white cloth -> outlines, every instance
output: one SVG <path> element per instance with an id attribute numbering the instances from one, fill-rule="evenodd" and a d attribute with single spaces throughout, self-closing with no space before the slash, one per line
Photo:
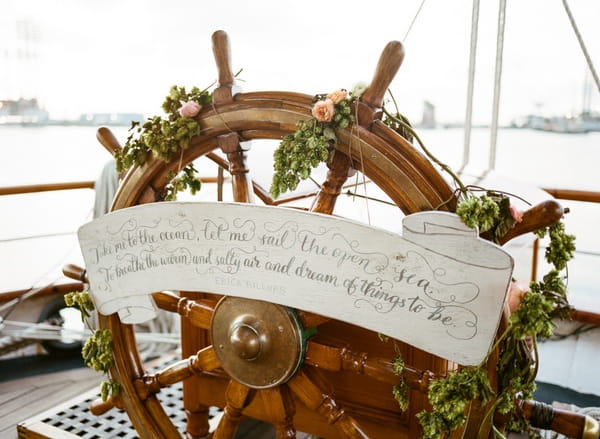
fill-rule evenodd
<path id="1" fill-rule="evenodd" d="M 110 211 L 113 199 L 116 193 L 118 185 L 118 176 L 114 160 L 111 160 L 106 163 L 100 175 L 95 184 L 95 199 L 93 215 L 94 218 L 98 218 Z"/>

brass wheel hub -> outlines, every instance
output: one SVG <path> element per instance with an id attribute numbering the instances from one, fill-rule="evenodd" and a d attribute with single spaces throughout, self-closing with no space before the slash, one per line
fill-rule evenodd
<path id="1" fill-rule="evenodd" d="M 291 378 L 301 365 L 305 349 L 302 326 L 294 312 L 290 309 L 276 304 L 249 299 L 226 296 L 221 299 L 215 309 L 211 324 L 212 343 L 223 368 L 233 379 L 251 388 L 262 389 L 278 386 Z"/>

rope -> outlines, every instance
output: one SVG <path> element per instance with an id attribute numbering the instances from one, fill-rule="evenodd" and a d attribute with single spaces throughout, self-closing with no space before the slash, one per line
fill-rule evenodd
<path id="1" fill-rule="evenodd" d="M 588 52 L 582 37 L 579 31 L 576 23 L 566 0 L 562 0 L 563 5 L 567 14 L 572 27 L 575 33 L 582 51 L 586 60 L 589 69 L 593 77 L 599 92 L 600 92 L 600 80 L 594 66 L 591 58 Z"/>
<path id="2" fill-rule="evenodd" d="M 404 42 L 406 41 L 409 34 L 413 26 L 423 7 L 426 0 L 422 0 L 422 1 L 418 9 L 409 26 L 402 40 Z"/>
<path id="3" fill-rule="evenodd" d="M 496 52 L 496 62 L 494 84 L 494 93 L 493 110 L 491 130 L 490 149 L 489 164 L 488 169 L 491 170 L 495 169 L 497 134 L 498 129 L 499 107 L 502 69 L 503 51 L 505 20 L 506 0 L 500 0 L 499 6 L 498 19 L 497 41 Z"/>
<path id="4" fill-rule="evenodd" d="M 467 95 L 464 136 L 463 161 L 459 173 L 461 173 L 469 162 L 470 154 L 470 143 L 472 123 L 473 98 L 476 58 L 476 53 L 478 37 L 479 5 L 480 0 L 473 0 L 473 4 L 471 28 L 471 35 L 468 78 Z"/>

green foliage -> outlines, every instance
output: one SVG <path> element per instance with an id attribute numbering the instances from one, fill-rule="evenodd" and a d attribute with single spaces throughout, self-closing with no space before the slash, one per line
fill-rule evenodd
<path id="1" fill-rule="evenodd" d="M 107 381 L 103 381 L 101 384 L 100 390 L 101 400 L 106 401 L 110 395 L 110 397 L 114 397 L 119 395 L 121 389 L 119 383 L 111 379 L 111 380 Z"/>
<path id="2" fill-rule="evenodd" d="M 335 132 L 335 128 L 346 128 L 355 120 L 352 111 L 352 104 L 357 98 L 351 94 L 350 97 L 342 100 L 334 106 L 335 110 L 332 120 L 328 122 L 322 122 L 313 117 L 306 120 L 302 120 L 297 123 L 298 129 L 294 132 L 284 136 L 279 146 L 274 152 L 274 173 L 270 190 L 271 195 L 276 198 L 287 191 L 296 189 L 300 181 L 309 178 L 312 170 L 321 163 L 330 161 L 337 138 Z M 325 99 L 326 95 L 316 95 L 313 102 Z"/>
<path id="3" fill-rule="evenodd" d="M 404 379 L 402 378 L 399 384 L 393 386 L 392 391 L 393 395 L 399 406 L 402 411 L 406 411 L 409 406 L 409 388 Z"/>
<path id="4" fill-rule="evenodd" d="M 183 103 L 194 102 L 202 107 L 212 101 L 212 95 L 206 90 L 199 90 L 196 86 L 188 93 L 184 87 L 172 86 L 169 94 L 165 99 L 162 106 L 168 117 L 153 116 L 143 123 L 133 122 L 130 130 L 130 134 L 122 150 L 116 151 L 114 155 L 118 173 L 135 165 L 143 165 L 152 154 L 168 162 L 178 151 L 185 149 L 189 146 L 191 138 L 200 133 L 200 125 L 195 118 L 180 116 L 179 111 Z"/>
<path id="5" fill-rule="evenodd" d="M 388 115 L 382 120 L 386 125 L 406 139 L 410 142 L 414 141 L 413 140 L 413 135 L 410 129 L 411 125 L 409 120 L 403 115 L 398 112 Z"/>
<path id="6" fill-rule="evenodd" d="M 553 302 L 538 292 L 531 291 L 524 295 L 519 306 L 511 315 L 510 319 L 512 327 L 512 335 L 519 340 L 523 340 L 527 336 L 533 334 L 538 334 L 549 338 L 552 334 L 554 326 L 551 319 L 550 314 L 553 308 Z"/>
<path id="7" fill-rule="evenodd" d="M 545 257 L 548 262 L 554 265 L 557 270 L 561 270 L 565 268 L 568 261 L 572 259 L 575 248 L 575 235 L 566 234 L 564 224 L 565 223 L 559 222 L 549 227 L 550 242 L 548 247 L 546 248 Z"/>
<path id="8" fill-rule="evenodd" d="M 390 337 L 382 333 L 378 333 L 378 338 L 383 342 L 388 342 L 390 339 Z"/>
<path id="9" fill-rule="evenodd" d="M 392 363 L 392 369 L 395 374 L 401 377 L 399 383 L 392 388 L 393 395 L 402 411 L 407 411 L 409 404 L 409 388 L 403 376 L 402 376 L 405 366 L 404 362 L 401 356 L 397 355 L 394 359 Z"/>
<path id="10" fill-rule="evenodd" d="M 274 173 L 270 191 L 271 195 L 275 198 L 288 190 L 294 190 L 301 180 L 307 179 L 310 175 L 312 169 L 317 167 L 320 163 L 329 161 L 331 156 L 330 141 L 336 141 L 334 130 L 329 125 L 312 118 L 305 121 L 298 121 L 298 130 L 285 136 L 278 147 L 274 152 Z"/>
<path id="11" fill-rule="evenodd" d="M 83 291 L 79 292 L 72 292 L 64 294 L 65 305 L 70 306 L 77 307 L 81 313 L 82 321 L 89 317 L 91 312 L 95 309 L 94 305 L 89 295 L 88 291 Z"/>
<path id="12" fill-rule="evenodd" d="M 174 173 L 169 174 L 168 178 L 172 181 L 170 183 L 165 189 L 164 201 L 175 201 L 177 198 L 177 193 L 184 191 L 189 189 L 192 195 L 196 194 L 201 189 L 201 182 L 197 175 L 197 171 L 191 162 L 176 177 Z"/>
<path id="13" fill-rule="evenodd" d="M 392 369 L 394 373 L 395 374 L 401 377 L 405 367 L 405 363 L 400 355 L 397 355 L 392 362 Z"/>
<path id="14" fill-rule="evenodd" d="M 485 367 L 465 368 L 452 373 L 446 377 L 434 380 L 430 383 L 428 397 L 432 407 L 432 412 L 421 411 L 417 416 L 423 428 L 423 439 L 437 439 L 445 437 L 458 427 L 464 424 L 467 418 L 466 411 L 471 401 L 478 399 L 484 403 L 490 400 L 494 394 L 489 383 Z"/>
<path id="15" fill-rule="evenodd" d="M 486 233 L 487 237 L 494 242 L 499 242 L 499 239 L 507 233 L 515 224 L 515 220 L 512 216 L 510 209 L 510 199 L 505 195 L 491 191 L 480 197 L 470 195 L 457 206 L 456 212 L 464 223 L 471 228 L 478 227 L 480 233 Z"/>
<path id="16" fill-rule="evenodd" d="M 112 335 L 109 329 L 99 329 L 94 332 L 86 341 L 82 349 L 82 356 L 86 365 L 97 371 L 106 373 L 112 367 L 114 360 L 112 346 Z"/>

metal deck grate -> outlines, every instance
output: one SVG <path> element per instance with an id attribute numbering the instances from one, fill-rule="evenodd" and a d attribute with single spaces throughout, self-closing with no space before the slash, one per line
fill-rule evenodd
<path id="1" fill-rule="evenodd" d="M 99 397 L 99 392 L 88 392 L 67 404 L 55 409 L 55 412 L 49 411 L 38 418 L 40 423 L 45 426 L 53 427 L 72 436 L 84 439 L 135 439 L 139 438 L 125 411 L 114 408 L 100 416 L 93 415 L 90 410 L 90 404 Z M 161 390 L 157 395 L 165 411 L 180 432 L 185 432 L 186 418 L 182 398 L 182 382 Z M 209 420 L 211 428 L 215 427 L 223 410 L 212 406 L 209 411 Z M 175 362 L 179 358 L 173 358 L 150 370 L 150 374 Z M 29 437 L 25 434 L 19 437 Z"/>
<path id="2" fill-rule="evenodd" d="M 113 409 L 100 416 L 96 416 L 91 413 L 89 408 L 92 401 L 99 396 L 95 395 L 87 398 L 43 419 L 42 422 L 74 435 L 83 439 L 135 439 L 139 437 L 133 428 L 126 413 L 121 410 Z M 174 425 L 181 431 L 185 431 L 186 420 L 182 400 L 182 385 L 178 384 L 162 390 L 158 396 L 165 411 L 171 419 Z M 220 409 L 211 408 L 209 415 L 211 419 L 220 414 Z"/>

